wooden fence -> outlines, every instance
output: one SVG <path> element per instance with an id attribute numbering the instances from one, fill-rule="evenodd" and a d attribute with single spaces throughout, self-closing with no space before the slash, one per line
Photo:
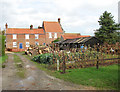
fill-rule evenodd
<path id="1" fill-rule="evenodd" d="M 54 69 L 61 70 L 63 70 L 63 73 L 65 73 L 65 70 L 68 69 L 72 69 L 76 68 L 74 69 L 79 68 L 83 68 L 92 67 L 96 67 L 96 69 L 99 69 L 99 66 L 106 66 L 114 64 L 119 64 L 119 62 L 120 58 L 114 58 L 100 59 L 88 60 L 74 61 L 69 61 L 69 63 L 65 61 L 65 58 L 63 58 L 63 62 L 62 63 L 58 63 L 58 62 L 54 64 L 56 64 L 56 68 L 55 66 Z M 58 59 L 57 61 L 59 61 Z"/>
<path id="2" fill-rule="evenodd" d="M 120 63 L 118 62 L 120 59 L 118 56 L 120 55 L 116 55 L 114 52 L 114 54 L 99 52 L 95 50 L 93 51 L 88 50 L 84 50 L 84 53 L 80 48 L 76 53 L 76 49 L 74 49 L 74 50 L 70 52 L 70 50 L 68 50 L 61 52 L 53 52 L 53 64 L 56 65 L 52 68 L 60 70 L 58 69 L 64 70 L 63 71 L 64 74 L 66 69 L 81 68 L 91 67 L 95 66 L 98 70 L 99 68 L 99 66 L 103 66 L 108 65 L 116 64 Z M 59 61 L 59 64 L 56 62 Z M 59 69 L 58 68 L 59 66 Z"/>
<path id="3" fill-rule="evenodd" d="M 51 48 L 49 52 L 49 53 L 53 55 L 48 58 L 51 58 L 50 64 L 48 68 L 56 70 L 56 69 L 59 70 L 63 70 L 63 72 L 64 74 L 66 69 L 81 68 L 91 67 L 95 66 L 98 70 L 99 68 L 99 66 L 109 65 L 114 64 L 118 64 L 120 59 L 120 57 L 118 57 L 120 54 L 120 43 L 117 43 L 113 45 L 105 44 L 101 46 L 95 45 L 93 46 L 95 47 L 85 46 L 83 47 L 85 48 L 71 48 L 64 50 L 60 50 L 59 47 L 55 47 L 54 45 L 49 48 Z M 52 65 L 51 63 L 52 61 Z"/>

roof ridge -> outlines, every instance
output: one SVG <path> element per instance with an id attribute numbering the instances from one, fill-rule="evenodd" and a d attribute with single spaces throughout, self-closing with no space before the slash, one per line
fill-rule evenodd
<path id="1" fill-rule="evenodd" d="M 81 34 L 79 33 L 64 33 L 67 34 Z"/>
<path id="2" fill-rule="evenodd" d="M 10 29 L 30 29 L 28 28 L 7 28 Z"/>
<path id="3" fill-rule="evenodd" d="M 7 28 L 10 29 L 31 29 L 29 28 Z M 39 28 L 33 28 L 33 31 L 35 29 L 39 29 Z M 41 29 L 43 28 L 40 28 L 40 30 Z"/>
<path id="4" fill-rule="evenodd" d="M 53 22 L 57 23 L 59 22 L 53 21 L 42 21 L 44 22 L 53 23 Z"/>

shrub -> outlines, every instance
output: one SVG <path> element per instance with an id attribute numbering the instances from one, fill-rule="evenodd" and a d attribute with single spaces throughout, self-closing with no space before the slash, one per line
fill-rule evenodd
<path id="1" fill-rule="evenodd" d="M 41 54 L 34 57 L 33 58 L 32 60 L 36 62 L 42 63 L 45 64 L 52 64 L 53 62 L 52 63 L 53 59 L 53 54 L 45 53 L 47 54 Z"/>
<path id="2" fill-rule="evenodd" d="M 5 36 L 1 35 L 0 36 L 0 46 L 1 44 L 0 49 L 1 53 L 0 51 L 0 56 L 4 56 L 5 54 Z"/>

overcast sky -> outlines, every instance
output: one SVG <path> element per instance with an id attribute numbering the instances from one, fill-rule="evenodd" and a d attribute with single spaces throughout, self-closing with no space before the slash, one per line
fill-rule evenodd
<path id="1" fill-rule="evenodd" d="M 2 29 L 6 28 L 4 27 L 5 23 L 8 23 L 8 26 L 11 28 L 29 28 L 30 25 L 33 24 L 33 27 L 36 28 L 40 25 L 41 27 L 43 21 L 57 21 L 59 17 L 60 19 L 61 17 L 61 24 L 65 32 L 77 33 L 81 33 L 81 35 L 94 35 L 94 31 L 92 31 L 99 28 L 99 26 L 98 21 L 101 14 L 105 11 L 111 12 L 114 17 L 115 22 L 118 22 L 118 1 L 120 0 L 0 0 L 0 25 Z"/>

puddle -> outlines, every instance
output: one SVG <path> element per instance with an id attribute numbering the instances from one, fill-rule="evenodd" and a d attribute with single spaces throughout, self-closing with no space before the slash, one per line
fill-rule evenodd
<path id="1" fill-rule="evenodd" d="M 17 82 L 19 84 L 15 86 L 19 89 L 25 89 L 29 88 L 34 85 L 35 85 L 34 81 L 35 83 L 35 79 L 31 76 L 29 76 L 29 77 L 23 80 L 21 80 Z"/>
<path id="2" fill-rule="evenodd" d="M 30 65 L 26 65 L 26 68 L 30 68 Z"/>
<path id="3" fill-rule="evenodd" d="M 31 76 L 30 75 L 27 79 L 30 81 L 34 81 L 35 79 Z"/>

